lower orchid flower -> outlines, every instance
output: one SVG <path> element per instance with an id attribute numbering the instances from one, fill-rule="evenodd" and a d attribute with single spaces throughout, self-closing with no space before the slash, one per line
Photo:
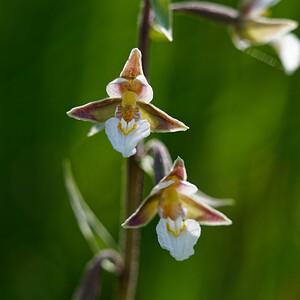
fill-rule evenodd
<path id="1" fill-rule="evenodd" d="M 67 113 L 70 117 L 81 120 L 93 122 L 97 126 L 93 126 L 90 135 L 98 132 L 102 127 L 98 125 L 104 124 L 106 133 L 114 149 L 121 153 L 125 157 L 133 156 L 136 152 L 136 145 L 150 134 L 150 131 L 155 132 L 167 132 L 184 131 L 189 128 L 181 122 L 171 117 L 159 109 L 149 103 L 153 97 L 153 92 L 144 75 L 142 70 L 141 53 L 136 47 L 132 51 L 119 77 L 108 84 L 106 90 L 110 98 L 92 102 L 85 105 L 74 108 Z"/>
<path id="2" fill-rule="evenodd" d="M 195 253 L 193 248 L 201 234 L 201 230 L 200 225 L 230 225 L 232 222 L 225 215 L 208 205 L 207 202 L 212 202 L 215 200 L 198 191 L 197 187 L 187 181 L 186 171 L 184 165 L 184 161 L 178 157 L 173 166 L 169 174 L 162 179 L 153 189 L 150 194 L 137 209 L 122 225 L 125 228 L 137 228 L 147 225 L 158 212 L 160 220 L 156 228 L 159 243 L 162 248 L 168 250 L 173 257 L 179 261 L 185 260 Z"/>

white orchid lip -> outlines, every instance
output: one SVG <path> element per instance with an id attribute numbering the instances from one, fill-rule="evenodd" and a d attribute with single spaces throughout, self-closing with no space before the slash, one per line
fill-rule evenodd
<path id="1" fill-rule="evenodd" d="M 150 123 L 146 120 L 141 120 L 141 113 L 139 107 L 136 102 L 137 96 L 135 92 L 127 90 L 122 92 L 122 102 L 117 107 L 115 111 L 115 117 L 108 120 L 105 124 L 107 136 L 112 144 L 114 149 L 122 153 L 123 157 L 128 157 L 133 155 L 137 152 L 135 148 L 138 143 L 145 138 L 150 134 Z"/>
<path id="2" fill-rule="evenodd" d="M 168 222 L 166 222 L 166 226 L 168 231 L 173 234 L 174 237 L 178 237 L 180 233 L 184 230 L 186 226 L 183 220 L 179 217 L 174 221 L 169 218 L 168 217 Z"/>
<path id="3" fill-rule="evenodd" d="M 190 219 L 184 220 L 180 217 L 175 220 L 168 218 L 161 218 L 156 228 L 159 243 L 162 248 L 168 250 L 172 256 L 178 261 L 184 260 L 188 258 L 195 253 L 193 248 L 201 234 L 201 229 L 199 224 L 195 221 Z"/>
<path id="4" fill-rule="evenodd" d="M 137 125 L 134 119 L 132 119 L 128 124 L 122 117 L 121 121 L 119 121 L 118 125 L 118 129 L 126 136 L 132 132 L 136 129 Z"/>
<path id="5" fill-rule="evenodd" d="M 108 137 L 113 147 L 116 151 L 121 152 L 124 157 L 128 157 L 134 155 L 136 152 L 136 145 L 150 134 L 150 124 L 145 120 L 140 120 L 136 122 L 133 118 L 128 124 L 124 119 L 110 118 L 105 124 L 105 130 Z"/>

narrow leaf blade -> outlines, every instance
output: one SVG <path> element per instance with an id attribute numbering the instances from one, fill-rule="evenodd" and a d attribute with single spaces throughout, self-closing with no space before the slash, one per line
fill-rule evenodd
<path id="1" fill-rule="evenodd" d="M 98 219 L 86 203 L 83 198 L 78 188 L 73 175 L 70 162 L 68 159 L 63 162 L 63 169 L 65 186 L 69 197 L 70 203 L 78 223 L 78 225 L 83 235 L 90 247 L 93 253 L 97 253 L 101 250 L 108 248 L 116 249 L 117 251 L 117 246 L 114 240 L 110 234 L 104 226 Z"/>

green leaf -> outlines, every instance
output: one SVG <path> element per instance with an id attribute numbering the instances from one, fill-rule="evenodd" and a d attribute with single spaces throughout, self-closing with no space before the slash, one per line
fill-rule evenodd
<path id="1" fill-rule="evenodd" d="M 155 19 L 158 25 L 160 26 L 161 30 L 168 39 L 169 41 L 173 41 L 172 34 L 172 13 L 170 5 L 170 0 L 150 0 L 151 5 L 155 15 Z"/>
<path id="2" fill-rule="evenodd" d="M 64 160 L 63 163 L 64 183 L 69 197 L 70 203 L 78 223 L 78 225 L 83 235 L 90 247 L 93 253 L 95 254 L 104 249 L 110 248 L 113 249 L 118 250 L 117 245 L 114 240 L 110 234 L 104 226 L 98 219 L 92 211 L 84 200 L 80 192 L 74 179 L 71 167 L 71 164 L 69 160 Z"/>
<path id="3" fill-rule="evenodd" d="M 160 42 L 169 42 L 169 41 L 165 34 L 161 31 L 161 27 L 158 25 L 156 21 L 155 20 L 151 26 L 150 31 L 150 38 L 153 40 Z"/>

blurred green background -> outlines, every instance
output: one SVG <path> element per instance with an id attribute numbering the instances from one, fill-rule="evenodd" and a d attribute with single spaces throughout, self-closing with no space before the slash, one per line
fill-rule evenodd
<path id="1" fill-rule="evenodd" d="M 152 42 L 150 58 L 150 79 L 154 92 L 153 104 L 190 126 L 190 130 L 183 133 L 151 135 L 160 139 L 168 146 L 173 159 L 180 155 L 185 161 L 189 181 L 197 185 L 203 192 L 216 197 L 230 197 L 236 199 L 236 206 L 220 209 L 234 221 L 231 227 L 202 227 L 202 235 L 195 247 L 195 255 L 183 262 L 176 262 L 158 243 L 155 230 L 157 217 L 142 232 L 141 259 L 137 299 L 274 299 L 279 300 L 300 299 L 300 156 L 300 94 L 299 90 L 300 70 L 288 78 L 281 70 L 269 66 L 235 49 L 225 28 L 191 17 L 176 15 L 174 19 L 174 41 L 170 43 Z M 75 106 L 106 97 L 105 85 L 118 76 L 132 48 L 137 46 L 137 21 L 140 5 L 140 0 L 122 1 L 118 0 L 102 1 L 90 0 L 30 1 L 7 1 L 1 3 L 1 101 L 2 105 L 1 130 L 1 264 L 0 299 L 61 300 L 69 299 L 81 276 L 86 262 L 91 258 L 92 254 L 80 232 L 70 207 L 63 183 L 61 162 L 64 157 L 71 158 L 75 178 L 88 204 L 117 239 L 121 222 L 119 214 L 122 157 L 111 146 L 104 132 L 90 138 L 85 137 L 91 125 L 68 118 L 64 112 Z M 281 2 L 272 9 L 273 16 L 300 20 L 300 2 L 295 0 Z M 115 276 L 105 273 L 102 299 L 112 299 Z M 145 196 L 152 189 L 151 179 L 145 178 Z M 236 7 L 236 0 L 216 2 Z M 265 47 L 269 54 L 274 55 L 271 48 Z"/>

